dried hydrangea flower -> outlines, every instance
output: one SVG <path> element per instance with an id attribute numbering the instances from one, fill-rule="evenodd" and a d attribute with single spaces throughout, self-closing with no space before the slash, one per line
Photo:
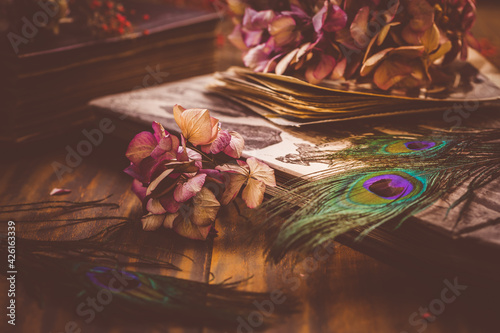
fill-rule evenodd
<path id="1" fill-rule="evenodd" d="M 458 53 L 465 60 L 469 46 L 480 50 L 480 43 L 475 40 L 470 31 L 476 19 L 476 9 L 475 0 L 372 0 L 357 1 L 351 0 L 324 1 L 304 0 L 270 2 L 266 5 L 258 1 L 242 1 L 232 0 L 235 28 L 229 38 L 243 53 L 243 61 L 246 66 L 258 72 L 273 72 L 279 75 L 295 75 L 315 84 L 324 80 L 361 79 L 365 82 L 369 80 L 380 89 L 429 87 L 443 77 L 442 66 L 457 58 Z M 415 52 L 405 53 L 405 48 L 425 46 L 425 51 L 415 57 Z M 429 37 L 438 37 L 430 42 Z"/>
<path id="2" fill-rule="evenodd" d="M 154 133 L 142 132 L 136 135 L 130 143 L 125 156 L 132 162 L 124 171 L 133 177 L 132 190 L 142 202 L 144 213 L 142 220 L 143 229 L 150 231 L 163 227 L 172 229 L 183 236 L 194 239 L 205 239 L 213 226 L 224 196 L 226 182 L 223 173 L 217 169 L 218 165 L 216 160 L 219 153 L 235 158 L 239 158 L 244 148 L 244 139 L 236 132 L 219 129 L 218 120 L 210 116 L 209 110 L 203 109 L 186 109 L 176 105 L 174 111 L 176 121 L 182 132 L 181 140 L 167 132 L 160 123 L 153 122 Z M 242 165 L 248 165 L 252 175 L 243 193 L 243 197 L 251 207 L 255 207 L 262 201 L 264 186 L 261 181 L 271 185 L 275 183 L 272 171 L 266 164 L 249 158 L 249 162 L 237 161 Z"/>

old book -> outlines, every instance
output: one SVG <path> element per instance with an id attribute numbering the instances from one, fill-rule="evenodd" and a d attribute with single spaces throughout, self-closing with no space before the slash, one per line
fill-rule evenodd
<path id="1" fill-rule="evenodd" d="M 171 110 L 176 103 L 186 108 L 207 108 L 220 120 L 224 128 L 238 131 L 246 139 L 245 157 L 254 156 L 264 161 L 277 170 L 278 179 L 282 184 L 294 177 L 305 177 L 309 174 L 330 168 L 328 163 L 306 163 L 302 157 L 321 149 L 338 150 L 345 148 L 349 137 L 370 133 L 375 128 L 384 132 L 404 131 L 409 132 L 417 126 L 430 126 L 448 130 L 456 125 L 481 128 L 500 128 L 500 108 L 481 106 L 472 113 L 459 113 L 461 103 L 456 110 L 450 109 L 455 118 L 444 116 L 447 111 L 427 114 L 423 117 L 419 114 L 343 122 L 318 124 L 299 128 L 276 125 L 255 113 L 245 106 L 205 89 L 215 80 L 211 75 L 198 77 L 139 91 L 100 98 L 89 103 L 92 109 L 101 113 L 103 117 L 112 117 L 116 125 L 116 134 L 129 141 L 140 130 L 147 130 L 153 121 L 160 121 L 168 131 L 175 132 L 177 128 Z M 460 189 L 438 202 L 431 208 L 415 216 L 396 229 L 397 221 L 383 225 L 370 233 L 363 241 L 355 241 L 361 229 L 339 237 L 339 241 L 376 258 L 395 264 L 410 271 L 436 275 L 453 274 L 481 281 L 498 280 L 500 269 L 496 263 L 500 254 L 500 179 L 479 190 L 473 203 L 467 210 L 465 217 L 455 226 L 459 206 L 446 216 L 450 200 L 457 197 L 464 189 Z M 285 189 L 279 187 L 270 191 L 271 196 Z"/>
<path id="2" fill-rule="evenodd" d="M 61 33 L 60 37 L 47 40 L 35 39 L 26 45 L 20 44 L 17 55 L 5 37 L 0 53 L 0 113 L 2 117 L 0 140 L 6 142 L 25 142 L 39 139 L 67 131 L 88 121 L 93 116 L 82 109 L 92 99 L 104 95 L 142 88 L 197 75 L 213 72 L 215 64 L 215 29 L 220 19 L 216 13 L 189 9 L 181 9 L 169 6 L 136 2 L 134 6 L 136 13 L 131 19 L 135 30 L 123 36 L 97 39 L 87 34 Z M 142 18 L 147 14 L 148 20 Z"/>

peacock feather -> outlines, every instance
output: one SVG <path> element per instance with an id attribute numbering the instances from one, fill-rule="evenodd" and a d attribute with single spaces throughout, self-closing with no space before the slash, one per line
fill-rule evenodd
<path id="1" fill-rule="evenodd" d="M 55 227 L 65 227 L 69 225 L 101 220 L 125 220 L 110 226 L 104 227 L 94 235 L 79 240 L 36 240 L 16 237 L 16 265 L 23 268 L 17 277 L 32 296 L 42 302 L 45 296 L 52 298 L 57 295 L 76 304 L 80 304 L 88 298 L 100 295 L 103 300 L 111 300 L 106 306 L 106 314 L 114 314 L 120 318 L 130 318 L 160 322 L 174 321 L 178 323 L 225 327 L 237 325 L 239 316 L 247 317 L 255 308 L 254 301 L 262 302 L 269 298 L 269 294 L 243 291 L 236 289 L 247 281 L 225 282 L 218 284 L 198 282 L 159 274 L 160 271 L 180 271 L 181 269 L 173 264 L 147 255 L 147 253 L 172 252 L 157 246 L 124 243 L 122 236 L 124 232 L 130 234 L 136 232 L 139 224 L 131 218 L 116 216 L 97 216 L 91 218 L 41 219 L 22 221 L 16 218 L 17 223 L 42 224 L 46 226 L 48 222 L 69 222 Z M 48 201 L 0 206 L 0 213 L 22 211 L 33 211 L 59 209 L 65 213 L 100 207 L 115 209 L 119 205 L 104 203 L 103 200 L 81 202 L 61 201 Z M 276 308 L 275 314 L 293 312 L 294 302 L 290 301 L 286 305 Z M 0 233 L 0 250 L 8 252 L 7 235 Z M 265 325 L 271 324 L 277 316 L 268 320 Z"/>
<path id="2" fill-rule="evenodd" d="M 268 202 L 265 207 L 269 213 L 267 218 L 262 225 L 270 236 L 267 250 L 269 259 L 276 262 L 291 251 L 307 254 L 320 245 L 356 228 L 363 228 L 358 240 L 362 238 L 375 228 L 391 220 L 402 223 L 410 217 L 430 207 L 440 198 L 462 185 L 466 185 L 467 191 L 449 206 L 449 211 L 465 201 L 459 219 L 473 197 L 475 190 L 484 186 L 500 176 L 500 130 L 464 131 L 449 132 L 437 130 L 421 129 L 419 133 L 394 135 L 382 134 L 353 138 L 351 147 L 341 151 L 321 151 L 304 158 L 306 162 L 330 161 L 331 166 L 328 171 L 313 175 L 306 180 L 299 180 L 289 185 L 285 194 L 279 195 Z M 285 222 L 279 225 L 273 221 L 285 217 Z"/>
<path id="3" fill-rule="evenodd" d="M 179 269 L 173 265 L 137 254 L 130 258 L 131 253 L 120 251 L 113 252 L 105 247 L 97 248 L 93 245 L 91 239 L 76 241 L 42 241 L 16 238 L 16 248 L 19 249 L 16 259 L 16 265 L 23 268 L 18 278 L 35 298 L 42 299 L 45 294 L 52 298 L 57 295 L 78 304 L 90 297 L 103 299 L 107 315 L 159 322 L 174 322 L 221 327 L 237 325 L 238 316 L 246 316 L 255 310 L 254 302 L 268 299 L 268 294 L 242 291 L 236 288 L 246 281 L 226 282 L 218 284 L 205 283 L 152 273 L 159 269 Z M 290 312 L 293 301 L 276 310 L 276 314 Z M 0 250 L 7 252 L 7 236 L 0 239 Z M 142 262 L 130 262 L 130 259 L 140 259 Z M 274 322 L 272 318 L 266 324 Z"/>

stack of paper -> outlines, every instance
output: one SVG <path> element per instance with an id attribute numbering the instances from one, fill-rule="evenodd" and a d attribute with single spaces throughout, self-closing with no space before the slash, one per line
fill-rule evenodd
<path id="1" fill-rule="evenodd" d="M 388 92 L 374 90 L 368 85 L 357 84 L 350 82 L 327 81 L 319 85 L 313 85 L 294 77 L 272 74 L 257 73 L 245 68 L 234 67 L 225 72 L 217 73 L 216 82 L 209 86 L 211 90 L 233 99 L 245 105 L 279 125 L 299 125 L 377 117 L 402 114 L 438 111 L 444 111 L 454 107 L 455 103 L 460 103 L 473 101 L 485 104 L 497 101 L 500 97 L 500 89 L 486 76 L 482 74 L 470 64 L 463 63 L 456 67 L 457 81 L 453 87 L 438 92 L 418 91 L 413 96 L 394 91 Z"/>

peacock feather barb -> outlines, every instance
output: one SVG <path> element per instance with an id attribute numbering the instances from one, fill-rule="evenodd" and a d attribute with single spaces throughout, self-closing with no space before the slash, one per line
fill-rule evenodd
<path id="1" fill-rule="evenodd" d="M 255 308 L 254 301 L 262 302 L 270 296 L 264 293 L 242 291 L 237 289 L 244 281 L 226 282 L 216 284 L 200 282 L 151 273 L 159 269 L 168 269 L 179 270 L 175 266 L 161 261 L 126 252 L 112 252 L 104 247 L 96 248 L 94 242 L 96 235 L 88 239 L 79 241 L 42 241 L 16 238 L 17 253 L 16 264 L 24 269 L 18 278 L 32 296 L 42 301 L 45 294 L 51 298 L 58 296 L 74 303 L 78 314 L 78 305 L 90 298 L 102 299 L 106 310 L 106 316 L 115 315 L 121 319 L 146 320 L 161 323 L 171 322 L 218 327 L 236 326 L 238 316 L 248 316 Z M 8 247 L 7 238 L 4 234 L 0 241 L 0 250 L 7 252 Z M 276 313 L 287 313 L 291 311 L 291 303 L 278 309 Z M 270 324 L 275 320 L 271 318 L 264 325 Z"/>
<path id="2" fill-rule="evenodd" d="M 500 177 L 500 129 L 474 131 L 463 130 L 450 132 L 439 130 L 422 129 L 416 134 L 389 135 L 385 134 L 357 137 L 352 140 L 353 146 L 341 151 L 319 151 L 304 159 L 308 162 L 330 161 L 331 165 L 327 171 L 312 175 L 306 180 L 298 180 L 287 187 L 286 194 L 276 196 L 266 204 L 267 217 L 262 225 L 270 236 L 267 247 L 268 259 L 275 262 L 279 261 L 290 251 L 307 254 L 320 245 L 352 230 L 361 228 L 360 240 L 375 228 L 389 221 L 397 221 L 401 224 L 410 217 L 429 208 L 440 198 L 461 186 L 466 186 L 466 192 L 449 205 L 448 212 L 462 203 L 457 224 L 474 196 L 474 191 Z M 281 224 L 272 221 L 285 217 L 285 222 Z"/>
<path id="3" fill-rule="evenodd" d="M 231 327 L 238 324 L 238 316 L 247 317 L 255 308 L 254 303 L 265 301 L 270 296 L 265 293 L 249 292 L 236 289 L 247 280 L 229 283 L 225 282 L 217 284 L 199 282 L 158 274 L 165 271 L 182 271 L 179 267 L 169 262 L 156 258 L 160 254 L 175 254 L 190 258 L 160 246 L 125 243 L 122 236 L 138 232 L 139 222 L 125 216 L 99 216 L 84 218 L 68 218 L 60 219 L 46 218 L 22 221 L 16 218 L 16 222 L 49 225 L 56 222 L 67 222 L 56 228 L 93 221 L 111 220 L 124 221 L 103 228 L 98 232 L 85 238 L 74 240 L 38 240 L 16 237 L 16 265 L 23 268 L 17 277 L 30 295 L 41 303 L 56 296 L 62 300 L 73 302 L 78 314 L 78 305 L 90 298 L 100 297 L 106 303 L 106 316 L 114 315 L 121 320 L 126 319 L 154 321 L 158 323 L 172 322 L 193 325 L 204 325 L 212 327 Z M 0 206 L 0 214 L 20 211 L 61 210 L 65 213 L 96 208 L 108 208 L 115 209 L 119 205 L 102 203 L 106 199 L 82 202 L 62 201 L 44 201 Z M 0 251 L 7 253 L 11 241 L 6 234 L 0 233 Z M 292 312 L 296 303 L 291 301 L 275 310 L 275 314 Z M 273 323 L 277 317 L 271 317 L 265 322 L 263 327 Z"/>

